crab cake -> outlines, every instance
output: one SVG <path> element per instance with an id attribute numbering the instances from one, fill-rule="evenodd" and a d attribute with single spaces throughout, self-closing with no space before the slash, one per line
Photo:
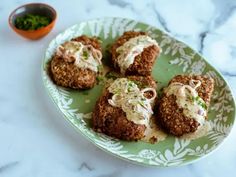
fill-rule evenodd
<path id="1" fill-rule="evenodd" d="M 101 65 L 102 54 L 102 50 L 99 41 L 95 38 L 91 38 L 83 35 L 83 36 L 78 37 L 66 42 L 58 47 L 55 54 L 52 59 L 50 63 L 50 71 L 52 78 L 56 84 L 65 87 L 76 89 L 86 89 L 91 88 L 95 85 L 96 81 L 96 77 L 98 72 L 98 66 Z"/>
<path id="2" fill-rule="evenodd" d="M 121 37 L 119 37 L 116 41 L 111 47 L 112 62 L 114 66 L 115 69 L 120 72 L 124 75 L 139 75 L 146 76 L 151 74 L 152 68 L 156 59 L 159 55 L 161 50 L 156 41 L 147 35 L 147 33 L 143 32 L 142 32 L 129 31 L 124 33 Z"/>
<path id="3" fill-rule="evenodd" d="M 204 125 L 207 117 L 207 113 L 210 102 L 211 97 L 214 87 L 214 80 L 209 77 L 197 75 L 178 75 L 173 78 L 170 82 L 167 88 L 164 89 L 163 97 L 160 101 L 158 113 L 157 121 L 159 121 L 164 128 L 170 133 L 177 136 L 182 136 L 183 134 L 195 132 L 200 126 Z"/>
<path id="4" fill-rule="evenodd" d="M 156 82 L 149 76 L 145 77 L 141 76 L 132 76 L 128 78 L 119 78 L 117 79 L 107 87 L 106 87 L 104 92 L 97 102 L 92 116 L 92 120 L 93 128 L 95 131 L 104 133 L 108 135 L 119 139 L 132 141 L 134 140 L 138 140 L 144 137 L 144 133 L 150 118 L 153 113 L 152 111 L 153 105 L 155 101 L 156 95 Z"/>

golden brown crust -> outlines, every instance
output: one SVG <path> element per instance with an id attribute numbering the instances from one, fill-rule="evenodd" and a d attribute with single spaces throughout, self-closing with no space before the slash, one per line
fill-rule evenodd
<path id="1" fill-rule="evenodd" d="M 65 87 L 76 89 L 86 89 L 91 88 L 95 85 L 97 73 L 89 69 L 83 69 L 78 67 L 74 64 L 74 60 L 67 60 L 56 55 L 54 55 L 50 63 L 50 65 L 51 75 L 54 82 L 58 85 Z M 101 51 L 101 47 L 99 41 L 95 38 L 90 38 L 84 35 L 79 37 L 72 39 L 72 41 L 77 41 L 82 43 L 85 45 L 91 45 L 95 48 Z"/>
<path id="2" fill-rule="evenodd" d="M 96 49 L 102 51 L 102 49 L 100 43 L 96 37 L 90 37 L 83 35 L 72 39 L 72 41 L 75 41 L 80 42 L 84 45 L 91 45 Z"/>
<path id="3" fill-rule="evenodd" d="M 133 141 L 139 140 L 144 137 L 144 132 L 146 128 L 145 125 L 140 125 L 128 120 L 124 111 L 120 108 L 114 107 L 109 104 L 107 100 L 111 98 L 112 94 L 107 91 L 109 90 L 105 90 L 105 91 L 102 95 L 97 102 L 93 112 L 92 119 L 93 129 L 98 132 L 101 132 L 113 137 L 124 140 Z M 138 76 L 131 76 L 133 77 L 129 77 L 129 79 L 135 81 L 142 82 L 142 84 L 147 86 L 150 87 L 156 88 L 156 84 L 154 80 L 150 76 L 146 77 Z"/>
<path id="4" fill-rule="evenodd" d="M 195 119 L 187 117 L 183 114 L 183 109 L 178 107 L 178 106 L 176 102 L 176 97 L 173 95 L 168 96 L 164 93 L 160 101 L 159 105 L 157 121 L 160 121 L 161 125 L 170 133 L 177 136 L 180 136 L 187 133 L 194 132 L 196 131 L 199 125 L 199 124 Z M 196 89 L 197 91 L 199 96 L 205 101 L 208 107 L 210 103 L 210 99 L 214 88 L 214 80 L 211 78 L 205 76 L 183 75 L 179 75 L 177 76 L 176 76 L 171 80 L 169 84 L 175 82 L 179 82 L 185 84 L 189 84 L 189 81 L 192 79 L 201 81 L 201 86 Z"/>
<path id="5" fill-rule="evenodd" d="M 154 45 L 149 47 L 144 49 L 144 50 L 140 55 L 136 56 L 133 64 L 127 69 L 125 74 L 128 75 L 142 75 L 144 76 L 151 75 L 152 69 L 153 66 L 157 56 L 158 56 L 160 52 L 160 48 Z M 112 58 L 112 62 L 114 66 L 115 69 L 120 72 L 120 69 L 117 60 L 118 55 L 119 55 L 116 51 L 117 48 L 121 46 L 130 39 L 136 37 L 140 35 L 147 35 L 147 33 L 143 32 L 127 31 L 129 32 L 126 32 L 116 40 L 116 42 L 112 45 L 111 50 Z"/>

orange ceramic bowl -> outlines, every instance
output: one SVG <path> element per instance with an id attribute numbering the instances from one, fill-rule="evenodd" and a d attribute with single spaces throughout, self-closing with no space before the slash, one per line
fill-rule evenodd
<path id="1" fill-rule="evenodd" d="M 46 4 L 40 3 L 29 3 L 31 4 L 26 4 L 21 6 L 17 8 L 10 14 L 9 19 L 9 24 L 10 26 L 15 32 L 24 37 L 32 40 L 36 40 L 48 34 L 52 29 L 54 27 L 57 16 L 55 9 L 50 6 Z M 46 16 L 51 19 L 51 23 L 48 25 L 44 27 L 40 28 L 36 30 L 22 30 L 15 27 L 15 21 L 17 17 L 21 17 L 27 14 L 32 14 Z"/>

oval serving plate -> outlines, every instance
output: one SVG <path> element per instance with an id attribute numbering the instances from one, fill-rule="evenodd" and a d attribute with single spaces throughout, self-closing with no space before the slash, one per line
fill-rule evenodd
<path id="1" fill-rule="evenodd" d="M 73 126 L 77 130 L 93 143 L 101 149 L 123 159 L 140 164 L 145 165 L 161 167 L 185 165 L 201 158 L 211 152 L 219 146 L 228 135 L 233 125 L 235 117 L 235 105 L 233 97 L 227 84 L 221 75 L 196 52 L 185 44 L 171 37 L 167 34 L 154 27 L 128 19 L 118 18 L 102 18 L 77 24 L 69 28 L 52 40 L 48 47 L 43 61 L 42 74 L 44 84 L 51 98 L 64 116 Z M 130 30 L 141 31 L 145 31 L 158 42 L 162 50 L 161 55 L 156 62 L 152 73 L 153 77 L 158 81 L 158 90 L 165 86 L 172 77 L 179 74 L 201 74 L 208 75 L 214 78 L 215 82 L 215 89 L 212 97 L 212 101 L 210 106 L 208 119 L 212 127 L 206 136 L 193 140 L 185 140 L 168 135 L 166 139 L 155 144 L 151 144 L 140 141 L 136 142 L 129 142 L 121 141 L 93 131 L 91 127 L 91 123 L 89 119 L 93 110 L 95 103 L 102 91 L 102 87 L 101 83 L 90 90 L 84 91 L 78 91 L 64 88 L 55 85 L 50 78 L 47 72 L 47 65 L 49 61 L 54 53 L 57 46 L 73 38 L 84 34 L 90 36 L 97 36 L 103 41 L 102 46 L 105 53 L 106 46 L 114 42 L 114 40 L 124 32 Z"/>

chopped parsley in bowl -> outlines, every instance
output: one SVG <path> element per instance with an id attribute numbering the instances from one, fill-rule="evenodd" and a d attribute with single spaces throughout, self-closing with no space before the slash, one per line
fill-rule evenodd
<path id="1" fill-rule="evenodd" d="M 22 30 L 36 30 L 40 28 L 44 27 L 50 24 L 52 20 L 48 17 L 46 16 L 30 14 L 26 14 L 26 15 L 21 17 L 17 17 L 15 20 L 15 27 Z"/>

